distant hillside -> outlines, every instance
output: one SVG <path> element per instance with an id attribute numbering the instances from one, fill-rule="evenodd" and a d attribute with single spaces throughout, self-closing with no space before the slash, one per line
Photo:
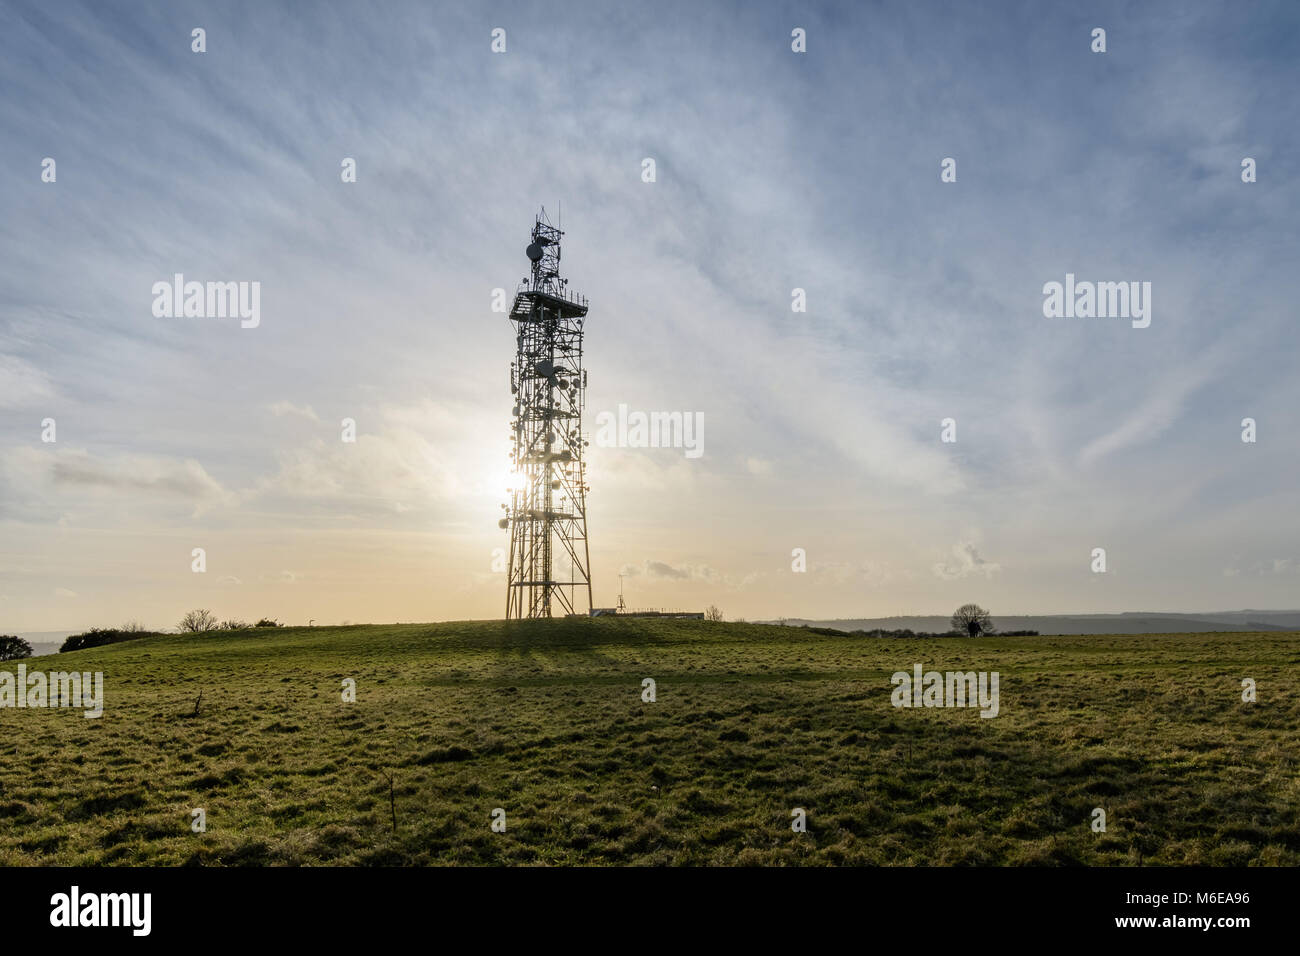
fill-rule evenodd
<path id="1" fill-rule="evenodd" d="M 45 631 L 41 632 L 18 632 L 16 636 L 24 639 L 30 644 L 33 650 L 33 656 L 42 656 L 57 653 L 66 637 L 77 632 L 71 631 Z"/>
<path id="2" fill-rule="evenodd" d="M 1243 610 L 1197 614 L 1184 614 L 1165 612 L 1126 612 L 1118 614 L 1072 615 L 993 615 L 994 624 L 1002 631 L 1035 630 L 1044 635 L 1234 632 L 1300 630 L 1300 611 Z M 784 623 L 791 626 L 814 625 L 847 631 L 883 629 L 889 630 L 908 629 L 918 632 L 940 632 L 948 630 L 950 618 L 937 616 L 896 616 L 871 619 L 817 619 L 787 618 Z"/>

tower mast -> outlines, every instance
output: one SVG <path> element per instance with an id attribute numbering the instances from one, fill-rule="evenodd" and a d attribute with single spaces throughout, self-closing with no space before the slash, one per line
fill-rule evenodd
<path id="1" fill-rule="evenodd" d="M 500 526 L 511 530 L 506 617 L 513 619 L 550 617 L 560 614 L 590 613 L 592 598 L 586 516 L 585 441 L 581 430 L 587 377 L 583 364 L 583 328 L 588 307 L 586 298 L 569 292 L 559 273 L 562 231 L 548 221 L 544 207 L 536 218 L 527 252 L 532 272 L 519 286 L 509 317 L 516 333 L 517 353 L 511 367 L 513 488 Z"/>

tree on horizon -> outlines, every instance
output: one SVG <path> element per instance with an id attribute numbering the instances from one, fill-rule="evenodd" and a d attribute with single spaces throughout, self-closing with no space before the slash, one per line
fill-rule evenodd
<path id="1" fill-rule="evenodd" d="M 994 633 L 996 629 L 988 611 L 976 604 L 971 603 L 963 605 L 955 611 L 951 619 L 951 627 L 954 632 L 972 637 Z"/>

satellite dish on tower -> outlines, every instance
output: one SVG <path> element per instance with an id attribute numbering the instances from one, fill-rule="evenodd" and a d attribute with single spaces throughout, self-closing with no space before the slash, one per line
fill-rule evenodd
<path id="1" fill-rule="evenodd" d="M 543 256 L 543 249 L 537 242 L 529 244 L 526 250 L 526 254 L 531 261 L 536 262 L 540 260 Z"/>

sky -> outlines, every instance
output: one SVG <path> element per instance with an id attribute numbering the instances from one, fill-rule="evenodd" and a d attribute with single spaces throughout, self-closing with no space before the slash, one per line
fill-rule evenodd
<path id="1" fill-rule="evenodd" d="M 639 607 L 720 608 L 729 620 L 945 613 L 970 600 L 1005 614 L 1300 607 L 1300 381 L 1297 359 L 1300 6 L 1280 3 L 880 4 L 16 3 L 0 7 L 0 634 L 140 623 L 162 630 L 200 606 L 223 618 L 358 623 L 502 617 L 506 597 L 498 519 L 508 477 L 512 327 L 492 306 L 494 289 L 515 291 L 534 214 L 562 215 L 564 275 L 588 300 L 588 432 L 602 410 L 680 411 L 703 419 L 703 450 L 590 446 L 588 511 L 595 604 Z M 188 280 L 260 283 L 260 320 L 156 316 L 153 286 L 179 272 Z M 1045 283 L 1150 282 L 1150 321 L 1044 315 Z M 356 442 L 341 440 L 343 418 L 356 421 Z"/>

